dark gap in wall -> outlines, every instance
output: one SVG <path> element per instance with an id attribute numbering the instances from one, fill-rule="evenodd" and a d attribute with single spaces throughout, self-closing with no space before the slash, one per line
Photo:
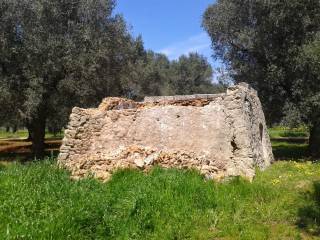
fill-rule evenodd
<path id="1" fill-rule="evenodd" d="M 239 148 L 236 143 L 235 141 L 235 137 L 234 136 L 231 142 L 231 145 L 233 149 L 232 150 L 233 154 L 234 153 L 238 150 L 239 150 Z"/>
<path id="2" fill-rule="evenodd" d="M 259 127 L 260 139 L 261 143 L 263 139 L 263 126 L 260 122 Z"/>

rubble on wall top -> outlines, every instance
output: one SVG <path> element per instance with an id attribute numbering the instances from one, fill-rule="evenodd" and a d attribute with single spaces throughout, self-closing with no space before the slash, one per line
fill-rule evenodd
<path id="1" fill-rule="evenodd" d="M 246 83 L 238 83 L 240 84 L 229 87 L 225 93 L 213 94 L 202 94 L 186 95 L 164 96 L 146 96 L 143 102 L 136 102 L 132 100 L 124 98 L 116 97 L 110 97 L 103 99 L 103 100 L 97 109 L 87 109 L 84 111 L 107 111 L 116 110 L 139 109 L 148 108 L 160 106 L 166 106 L 170 105 L 175 106 L 186 106 L 203 107 L 209 104 L 213 101 L 218 101 L 216 100 L 222 99 L 229 94 L 234 91 L 240 89 L 244 91 L 255 91 Z M 75 113 L 81 109 L 76 108 L 73 112 Z"/>
<path id="2" fill-rule="evenodd" d="M 184 101 L 200 99 L 213 99 L 224 96 L 226 94 L 224 93 L 220 94 L 203 94 L 185 95 L 166 96 L 148 96 L 144 98 L 144 102 L 147 103 L 159 102 L 166 101 Z"/>

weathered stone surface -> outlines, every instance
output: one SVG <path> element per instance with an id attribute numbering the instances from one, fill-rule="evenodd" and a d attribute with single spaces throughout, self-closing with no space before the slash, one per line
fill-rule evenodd
<path id="1" fill-rule="evenodd" d="M 103 180 L 108 180 L 113 172 L 120 168 L 137 168 L 146 171 L 153 165 L 159 165 L 166 168 L 196 168 L 209 179 L 221 179 L 232 176 L 243 176 L 251 179 L 255 176 L 255 168 L 265 169 L 273 161 L 273 157 L 269 138 L 261 105 L 256 92 L 246 84 L 240 84 L 229 88 L 225 94 L 163 97 L 147 97 L 144 102 L 139 103 L 134 101 L 120 98 L 106 98 L 97 109 L 86 109 L 74 108 L 70 117 L 69 125 L 65 135 L 58 160 L 59 164 L 70 170 L 74 179 L 92 175 Z"/>

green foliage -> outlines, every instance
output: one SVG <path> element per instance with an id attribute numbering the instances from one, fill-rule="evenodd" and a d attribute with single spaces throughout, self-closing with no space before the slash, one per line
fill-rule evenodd
<path id="1" fill-rule="evenodd" d="M 270 123 L 280 121 L 283 115 L 283 108 L 287 101 L 298 104 L 298 95 L 300 95 L 299 100 L 305 101 L 301 97 L 306 96 L 307 85 L 313 86 L 317 84 L 317 88 L 311 90 L 312 94 L 318 91 L 319 82 L 313 82 L 306 70 L 299 68 L 304 64 L 305 60 L 301 56 L 305 44 L 312 40 L 319 29 L 320 17 L 320 1 L 312 0 L 305 1 L 293 0 L 268 1 L 262 0 L 255 1 L 239 0 L 219 0 L 208 8 L 204 15 L 203 25 L 211 37 L 215 56 L 223 60 L 233 74 L 233 77 L 236 82 L 244 81 L 249 83 L 257 89 L 264 105 L 267 118 Z"/>
<path id="2" fill-rule="evenodd" d="M 44 146 L 43 141 L 46 122 L 51 120 L 60 122 L 60 127 L 66 122 L 69 109 L 75 105 L 86 106 L 91 106 L 98 103 L 105 95 L 119 94 L 123 91 L 119 85 L 121 73 L 128 63 L 135 40 L 130 35 L 127 31 L 126 24 L 121 16 L 112 14 L 115 4 L 114 0 L 91 0 L 61 1 L 55 0 L 9 1 L 5 0 L 1 2 L 0 12 L 1 32 L 0 40 L 1 44 L 0 53 L 0 89 L 7 92 L 7 96 L 1 99 L 0 104 L 9 108 L 0 109 L 2 118 L 7 118 L 12 115 L 13 119 L 21 119 L 29 130 L 32 137 L 35 153 L 41 155 Z M 8 109 L 12 109 L 11 115 L 7 115 Z"/>
<path id="3" fill-rule="evenodd" d="M 197 93 L 209 93 L 215 90 L 212 84 L 212 78 L 213 72 L 211 67 L 207 60 L 202 56 L 196 53 L 192 53 L 187 56 L 181 56 L 178 60 L 172 63 L 172 69 L 170 73 L 170 83 L 173 89 L 173 92 L 178 95 L 183 95 Z"/>
<path id="4" fill-rule="evenodd" d="M 42 156 L 44 144 L 45 129 L 47 125 L 52 132 L 56 132 L 66 125 L 72 107 L 93 107 L 98 105 L 103 98 L 110 96 L 121 96 L 139 99 L 146 95 L 160 95 L 170 93 L 204 91 L 211 91 L 211 80 L 212 70 L 206 59 L 196 54 L 181 58 L 177 64 L 184 61 L 178 68 L 178 72 L 173 71 L 173 64 L 163 55 L 145 51 L 141 37 L 132 37 L 122 16 L 114 13 L 115 0 L 42 0 L 3 0 L 0 5 L 0 105 L 4 106 L 0 109 L 0 125 L 24 126 L 28 128 L 33 144 L 33 150 L 37 156 Z M 175 72 L 173 77 L 169 79 L 170 72 Z"/>
<path id="5" fill-rule="evenodd" d="M 303 114 L 302 114 L 311 126 L 310 131 L 310 140 L 311 138 L 309 149 L 313 156 L 320 156 L 320 149 L 319 147 L 320 139 L 320 76 L 319 66 L 320 52 L 320 36 L 318 32 L 312 39 L 303 46 L 303 49 L 298 61 L 301 61 L 300 71 L 304 74 L 305 81 L 301 81 L 299 82 L 297 94 L 300 108 L 302 109 Z"/>
<path id="6" fill-rule="evenodd" d="M 140 53 L 142 54 L 140 58 L 130 66 L 132 68 L 129 75 L 124 78 L 124 83 L 128 92 L 127 97 L 141 99 L 147 95 L 152 95 L 156 96 L 161 95 L 179 95 L 201 93 L 218 93 L 224 91 L 225 89 L 222 85 L 214 84 L 212 78 L 213 74 L 212 67 L 204 56 L 196 53 L 191 53 L 188 55 L 184 55 L 175 61 L 169 61 L 165 55 L 155 53 L 150 51 Z"/>
<path id="7" fill-rule="evenodd" d="M 0 238 L 5 239 L 114 239 L 266 239 L 312 239 L 312 235 L 319 226 L 314 216 L 306 213 L 305 207 L 311 207 L 318 212 L 319 208 L 315 203 L 315 199 L 307 196 L 317 194 L 312 186 L 312 182 L 319 180 L 320 166 L 316 164 L 306 163 L 284 162 L 275 164 L 265 172 L 259 172 L 252 184 L 238 178 L 224 184 L 206 181 L 194 171 L 166 170 L 156 168 L 149 174 L 128 170 L 117 172 L 110 182 L 104 184 L 92 179 L 71 182 L 67 173 L 57 168 L 54 162 L 37 162 L 26 165 L 13 164 L 0 169 Z M 297 226 L 296 222 L 305 223 Z M 298 226 L 307 232 L 302 232 Z"/>
<path id="8" fill-rule="evenodd" d="M 153 51 L 145 51 L 142 45 L 142 50 L 138 59 L 130 64 L 129 69 L 126 75 L 122 78 L 122 83 L 127 91 L 126 97 L 131 98 L 142 100 L 144 96 L 149 95 L 161 95 L 165 94 L 166 83 L 169 76 L 169 71 L 171 64 L 166 55 L 154 53 Z"/>
<path id="9" fill-rule="evenodd" d="M 236 82 L 247 82 L 257 89 L 263 104 L 267 120 L 270 125 L 281 122 L 289 126 L 297 126 L 303 122 L 310 127 L 310 153 L 314 156 L 320 156 L 320 151 L 319 147 L 320 139 L 316 137 L 320 131 L 320 107 L 319 103 L 320 83 L 319 61 L 320 57 L 319 45 L 320 19 L 320 2 L 316 0 L 309 0 L 305 1 L 295 0 L 268 1 L 262 0 L 252 1 L 242 0 L 219 0 L 207 9 L 204 15 L 203 25 L 211 37 L 215 56 L 223 60 L 228 67 Z"/>

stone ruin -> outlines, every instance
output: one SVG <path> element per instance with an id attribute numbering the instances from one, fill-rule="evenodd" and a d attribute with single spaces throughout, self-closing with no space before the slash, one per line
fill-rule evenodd
<path id="1" fill-rule="evenodd" d="M 72 111 L 58 159 L 58 164 L 71 171 L 72 177 L 76 179 L 88 176 L 93 176 L 99 179 L 108 180 L 113 172 L 119 169 L 132 168 L 147 171 L 155 164 L 164 168 L 196 169 L 209 179 L 219 180 L 234 176 L 242 176 L 251 180 L 254 176 L 256 168 L 263 170 L 274 160 L 269 137 L 261 104 L 256 91 L 246 84 L 242 83 L 228 88 L 226 93 L 221 94 L 162 97 L 146 97 L 143 103 L 121 98 L 106 98 L 97 109 L 83 109 L 75 107 Z"/>

